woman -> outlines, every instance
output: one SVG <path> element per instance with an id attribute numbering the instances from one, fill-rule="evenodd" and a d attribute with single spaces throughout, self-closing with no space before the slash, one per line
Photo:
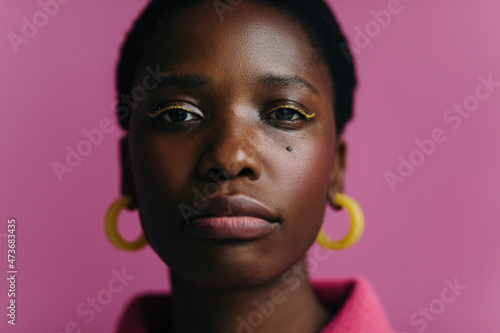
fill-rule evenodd
<path id="1" fill-rule="evenodd" d="M 108 212 L 106 225 L 110 238 L 115 245 L 127 249 L 139 248 L 147 242 L 170 269 L 172 294 L 144 296 L 134 301 L 123 316 L 119 332 L 393 332 L 369 284 L 363 280 L 333 281 L 321 284 L 309 282 L 305 262 L 305 253 L 316 239 L 328 248 L 344 248 L 353 244 L 361 234 L 363 219 L 358 205 L 342 194 L 346 144 L 340 137 L 352 114 L 352 98 L 355 85 L 354 69 L 348 55 L 344 37 L 327 5 L 322 1 L 247 0 L 243 1 L 152 1 L 136 22 L 123 45 L 117 79 L 119 96 L 133 95 L 134 101 L 121 99 L 118 112 L 121 125 L 128 133 L 122 141 L 123 197 L 116 201 Z M 320 231 L 327 201 L 335 209 L 348 208 L 351 214 L 351 231 L 342 242 L 332 242 Z M 116 220 L 119 210 L 125 205 L 130 209 L 138 208 L 145 237 L 132 244 L 125 243 L 116 232 Z"/>

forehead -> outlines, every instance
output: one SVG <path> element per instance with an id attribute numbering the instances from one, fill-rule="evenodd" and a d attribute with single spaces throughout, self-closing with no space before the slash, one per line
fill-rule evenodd
<path id="1" fill-rule="evenodd" d="M 161 69 L 202 73 L 211 77 L 216 81 L 218 77 L 227 79 L 234 75 L 241 79 L 255 77 L 271 73 L 287 76 L 297 76 L 315 84 L 322 95 L 331 95 L 331 82 L 328 69 L 311 43 L 308 36 L 301 26 L 288 15 L 283 12 L 246 1 L 242 2 L 231 11 L 218 12 L 211 1 L 209 1 L 178 14 L 169 22 L 165 22 L 162 29 L 158 31 L 159 41 L 152 57 L 152 63 L 161 65 Z"/>

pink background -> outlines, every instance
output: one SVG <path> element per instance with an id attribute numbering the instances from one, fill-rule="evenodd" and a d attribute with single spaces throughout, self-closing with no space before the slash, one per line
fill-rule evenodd
<path id="1" fill-rule="evenodd" d="M 417 332 L 423 325 L 411 325 L 408 318 L 421 307 L 438 306 L 445 279 L 468 287 L 424 328 L 426 332 L 499 332 L 500 280 L 500 225 L 500 87 L 454 130 L 443 118 L 445 111 L 474 93 L 481 75 L 500 82 L 500 2 L 496 0 L 401 0 L 401 12 L 379 31 L 371 30 L 370 44 L 359 48 L 356 58 L 360 84 L 356 99 L 355 120 L 347 129 L 348 152 L 347 193 L 360 201 L 366 216 L 366 230 L 360 242 L 350 250 L 332 253 L 327 259 L 312 266 L 312 278 L 321 278 L 363 275 L 371 281 L 378 293 L 390 320 L 398 332 Z M 2 102 L 0 180 L 0 258 L 1 276 L 6 276 L 7 218 L 17 219 L 17 332 L 63 332 L 66 324 L 73 321 L 85 332 L 111 332 L 126 302 L 139 292 L 168 291 L 167 270 L 150 248 L 136 253 L 128 253 L 113 249 L 103 233 L 103 217 L 108 204 L 119 195 L 118 140 L 122 133 L 116 125 L 78 166 L 59 181 L 50 165 L 55 161 L 64 163 L 67 146 L 74 148 L 85 138 L 81 131 L 97 128 L 104 117 L 115 121 L 112 105 L 115 100 L 114 71 L 120 45 L 133 20 L 145 4 L 145 0 L 70 1 L 15 53 L 7 37 L 8 32 L 20 34 L 24 15 L 30 19 L 41 9 L 37 1 L 2 0 L 0 7 L 0 89 Z M 356 27 L 376 29 L 371 11 L 385 9 L 392 0 L 332 1 L 346 34 L 355 46 Z M 434 128 L 442 128 L 447 137 L 403 183 L 397 183 L 393 192 L 384 177 L 386 171 L 397 173 L 399 154 L 407 159 L 417 147 L 413 140 L 430 138 Z M 77 315 L 76 308 L 109 286 L 113 268 L 136 277 L 87 323 L 88 316 Z M 331 235 L 341 237 L 347 226 L 347 214 L 340 213 L 338 226 L 331 224 L 333 213 L 328 207 L 325 228 Z M 14 331 L 6 322 L 7 284 L 3 277 L 0 284 L 0 331 Z M 140 232 L 137 214 L 121 217 L 122 232 L 130 238 Z"/>

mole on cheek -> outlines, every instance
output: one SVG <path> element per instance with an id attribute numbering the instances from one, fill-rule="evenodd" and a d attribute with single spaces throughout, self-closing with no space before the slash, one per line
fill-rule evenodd
<path id="1" fill-rule="evenodd" d="M 292 151 L 292 148 L 290 147 L 285 148 L 288 150 L 286 151 Z"/>

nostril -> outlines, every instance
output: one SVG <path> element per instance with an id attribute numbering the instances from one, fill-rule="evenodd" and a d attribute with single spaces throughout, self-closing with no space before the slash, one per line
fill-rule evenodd
<path id="1" fill-rule="evenodd" d="M 254 171 L 250 168 L 246 167 L 241 170 L 235 175 L 234 176 L 224 171 L 216 169 L 212 169 L 208 172 L 208 176 L 213 180 L 219 183 L 219 182 L 232 179 L 241 176 L 245 176 L 253 178 L 255 175 Z"/>
<path id="2" fill-rule="evenodd" d="M 232 178 L 231 175 L 224 171 L 216 169 L 211 169 L 208 173 L 208 175 L 210 178 L 218 183 L 222 181 L 231 179 Z"/>
<path id="3" fill-rule="evenodd" d="M 253 171 L 249 168 L 245 168 L 241 170 L 238 175 L 243 176 L 249 176 L 253 177 L 255 176 Z"/>

